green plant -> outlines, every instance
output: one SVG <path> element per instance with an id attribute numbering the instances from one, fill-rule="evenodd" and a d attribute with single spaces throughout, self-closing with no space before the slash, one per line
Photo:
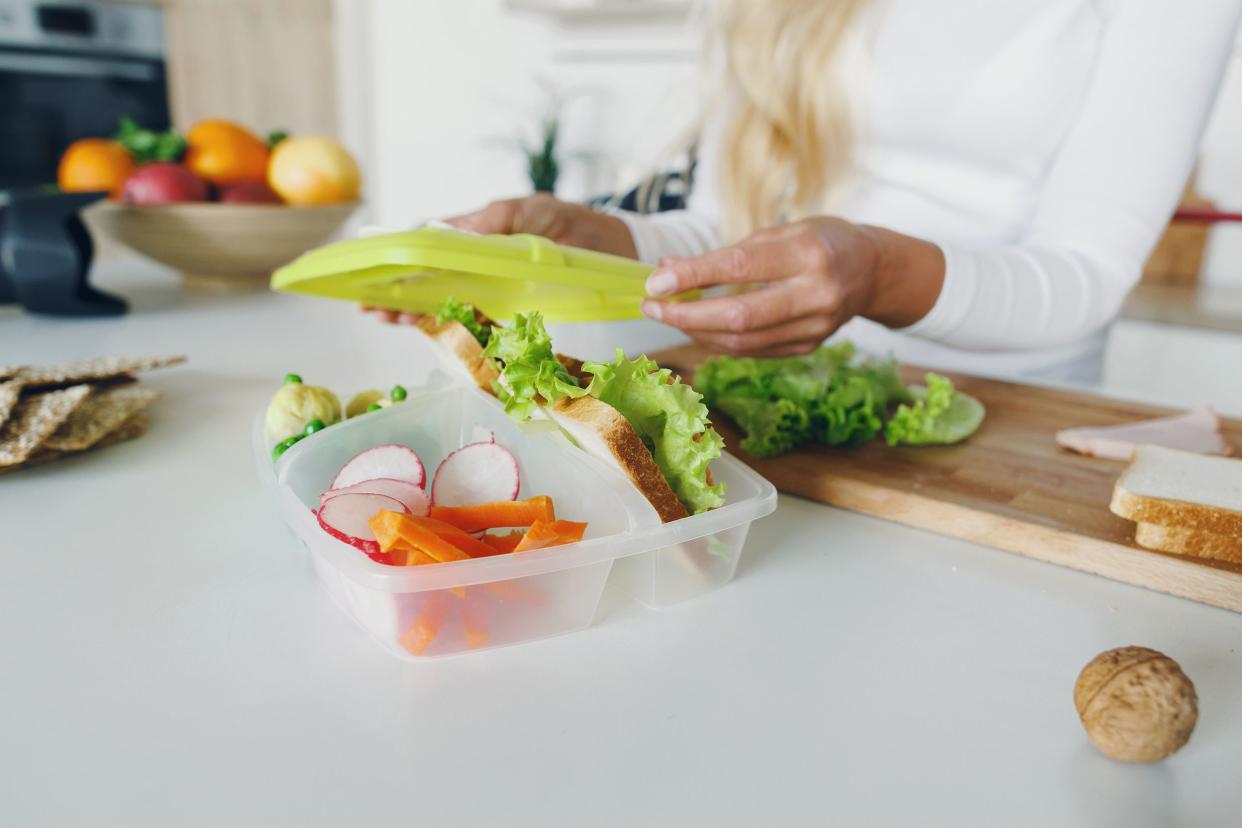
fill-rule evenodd
<path id="1" fill-rule="evenodd" d="M 563 167 L 568 161 L 589 159 L 595 157 L 593 153 L 581 151 L 566 151 L 562 144 L 562 116 L 565 106 L 576 94 L 565 95 L 557 91 L 551 82 L 543 80 L 539 82 L 545 102 L 535 124 L 535 129 L 509 139 L 493 139 L 488 142 L 511 150 L 515 148 L 520 152 L 525 162 L 527 175 L 535 192 L 554 193 Z"/>
<path id="2" fill-rule="evenodd" d="M 544 115 L 540 124 L 540 141 L 535 145 L 525 144 L 523 148 L 527 161 L 527 170 L 533 189 L 537 192 L 554 193 L 560 170 L 558 158 L 559 115 L 553 111 Z"/>

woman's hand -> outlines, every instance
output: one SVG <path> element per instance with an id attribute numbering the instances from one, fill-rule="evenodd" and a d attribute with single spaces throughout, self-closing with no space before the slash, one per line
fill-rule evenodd
<path id="1" fill-rule="evenodd" d="M 561 201 L 548 194 L 541 193 L 525 197 L 495 201 L 474 212 L 446 219 L 447 223 L 464 230 L 487 234 L 511 234 L 524 233 L 543 236 L 555 242 L 636 259 L 636 247 L 625 222 L 615 216 L 599 212 L 587 206 Z"/>
<path id="2" fill-rule="evenodd" d="M 714 350 L 736 355 L 779 356 L 810 352 L 852 317 L 862 316 L 895 328 L 912 324 L 932 309 L 943 282 L 944 261 L 941 249 L 930 243 L 875 227 L 858 225 L 833 217 L 817 217 L 755 233 L 739 243 L 693 258 L 666 257 L 648 279 L 647 290 L 651 296 L 666 296 L 693 289 L 727 284 L 754 288 L 743 293 L 688 302 L 644 301 L 642 311 L 652 318 L 684 330 L 693 340 Z"/>

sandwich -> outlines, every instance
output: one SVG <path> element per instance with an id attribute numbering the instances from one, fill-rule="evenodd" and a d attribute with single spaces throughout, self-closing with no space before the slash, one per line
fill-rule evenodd
<path id="1" fill-rule="evenodd" d="M 442 362 L 460 372 L 464 372 L 475 385 L 489 393 L 493 393 L 493 384 L 497 381 L 499 374 L 492 360 L 483 354 L 495 323 L 471 305 L 450 297 L 441 303 L 434 314 L 416 316 L 415 325 L 431 342 L 443 357 Z"/>
<path id="2" fill-rule="evenodd" d="M 642 493 L 664 523 L 713 509 L 724 503 L 725 486 L 712 480 L 710 463 L 721 455 L 723 440 L 711 424 L 701 394 L 646 357 L 629 360 L 619 348 L 612 362 L 584 362 L 554 353 L 540 313 L 519 314 L 510 326 L 495 325 L 469 305 L 449 299 L 433 315 L 420 319 L 417 326 L 439 346 L 439 351 L 471 376 L 476 385 L 500 399 L 509 415 L 523 422 L 535 416 L 550 417 L 577 446 L 618 470 Z"/>

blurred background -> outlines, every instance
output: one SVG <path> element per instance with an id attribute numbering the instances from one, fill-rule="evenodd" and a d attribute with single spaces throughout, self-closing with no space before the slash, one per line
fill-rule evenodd
<path id="1" fill-rule="evenodd" d="M 261 136 L 273 131 L 331 138 L 356 159 L 362 183 L 361 200 L 341 232 L 348 234 L 367 224 L 396 229 L 480 206 L 490 199 L 548 188 L 567 199 L 621 198 L 652 173 L 675 173 L 642 193 L 642 207 L 675 206 L 685 189 L 677 175 L 691 166 L 690 146 L 704 97 L 698 66 L 702 39 L 701 10 L 690 0 L 169 0 L 64 3 L 0 0 L 0 190 L 54 183 L 61 154 L 75 139 L 115 134 L 119 117 L 129 116 L 149 130 L 187 130 L 207 118 L 237 121 Z M 1108 379 L 1119 387 L 1143 387 L 1157 365 L 1168 364 L 1161 391 L 1180 381 L 1194 391 L 1193 364 L 1214 371 L 1242 360 L 1242 224 L 1226 220 L 1242 203 L 1242 46 L 1220 95 L 1184 205 L 1191 220 L 1175 221 L 1149 262 L 1143 285 L 1130 300 L 1109 352 Z"/>

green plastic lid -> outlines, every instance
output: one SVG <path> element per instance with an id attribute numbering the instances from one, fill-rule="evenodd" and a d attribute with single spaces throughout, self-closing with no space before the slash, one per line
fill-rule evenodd
<path id="1" fill-rule="evenodd" d="M 495 320 L 508 320 L 518 313 L 539 310 L 548 321 L 563 322 L 634 319 L 642 316 L 639 308 L 652 267 L 630 259 L 553 243 L 546 238 L 530 235 L 479 235 L 445 228 L 429 227 L 339 242 L 310 251 L 274 273 L 270 284 L 274 290 L 304 293 L 403 311 L 430 313 L 449 295 L 470 303 Z"/>

